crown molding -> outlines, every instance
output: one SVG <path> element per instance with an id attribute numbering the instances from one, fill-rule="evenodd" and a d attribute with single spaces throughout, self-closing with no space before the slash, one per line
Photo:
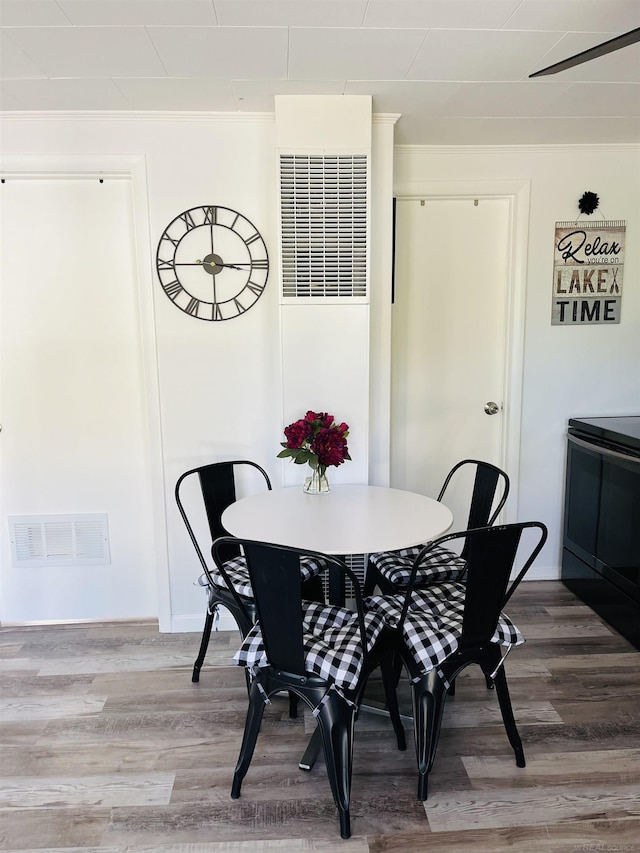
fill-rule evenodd
<path id="1" fill-rule="evenodd" d="M 395 153 L 427 153 L 431 154 L 444 153 L 449 155 L 453 153 L 484 153 L 499 152 L 503 154 L 510 151 L 517 153 L 574 152 L 599 150 L 604 151 L 627 151 L 640 150 L 640 142 L 638 143 L 596 143 L 538 144 L 472 145 L 434 145 L 402 144 L 394 145 Z"/>

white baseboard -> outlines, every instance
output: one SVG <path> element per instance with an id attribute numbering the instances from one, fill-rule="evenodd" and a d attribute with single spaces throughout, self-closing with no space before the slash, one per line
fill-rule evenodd
<path id="1" fill-rule="evenodd" d="M 529 570 L 523 581 L 560 580 L 561 576 L 561 569 L 558 567 L 537 567 Z"/>
<path id="2" fill-rule="evenodd" d="M 205 616 L 204 612 L 199 614 L 185 615 L 171 617 L 171 633 L 202 633 L 204 625 Z M 219 619 L 217 627 L 217 631 L 227 631 L 232 630 L 237 631 L 237 625 L 235 621 L 228 611 L 224 608 L 220 607 L 219 612 Z"/>

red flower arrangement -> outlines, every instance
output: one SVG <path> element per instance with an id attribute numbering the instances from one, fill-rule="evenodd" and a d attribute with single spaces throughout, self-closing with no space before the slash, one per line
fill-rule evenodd
<path id="1" fill-rule="evenodd" d="M 336 424 L 334 416 L 324 412 L 318 413 L 308 410 L 305 417 L 285 427 L 284 431 L 287 441 L 282 443 L 283 450 L 278 453 L 277 458 L 292 458 L 296 464 L 309 464 L 312 468 L 317 469 L 320 476 L 324 476 L 328 466 L 337 466 L 350 459 L 347 443 L 349 428 L 346 423 Z"/>

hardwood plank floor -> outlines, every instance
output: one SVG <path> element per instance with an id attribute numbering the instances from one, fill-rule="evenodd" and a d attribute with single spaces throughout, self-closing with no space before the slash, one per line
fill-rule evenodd
<path id="1" fill-rule="evenodd" d="M 230 663 L 239 637 L 234 631 L 214 634 L 199 685 L 189 679 L 199 643 L 198 634 L 159 634 L 152 623 L 0 628 L 0 850 L 27 853 L 417 853 L 558 853 L 640 851 L 640 654 L 557 581 L 522 584 L 507 610 L 528 639 L 506 659 L 512 702 L 527 757 L 527 768 L 517 768 L 502 725 L 494 691 L 487 691 L 480 671 L 468 670 L 458 678 L 456 695 L 448 700 L 427 802 L 415 800 L 416 772 L 410 730 L 408 751 L 398 753 L 388 720 L 365 712 L 357 721 L 352 796 L 352 839 L 342 841 L 322 760 L 307 774 L 296 765 L 316 721 L 308 712 L 290 721 L 286 697 L 278 697 L 267 707 L 258 746 L 239 801 L 230 800 L 230 784 L 243 730 L 246 699 L 244 672 Z M 407 684 L 401 684 L 402 711 L 409 712 Z M 374 678 L 369 690 L 372 698 L 380 698 L 380 683 Z"/>

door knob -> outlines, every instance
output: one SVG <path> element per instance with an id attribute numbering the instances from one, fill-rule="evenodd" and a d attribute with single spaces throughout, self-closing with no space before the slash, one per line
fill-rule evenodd
<path id="1" fill-rule="evenodd" d="M 484 410 L 487 415 L 496 415 L 499 411 L 499 407 L 496 403 L 492 401 L 488 401 L 484 406 Z"/>

